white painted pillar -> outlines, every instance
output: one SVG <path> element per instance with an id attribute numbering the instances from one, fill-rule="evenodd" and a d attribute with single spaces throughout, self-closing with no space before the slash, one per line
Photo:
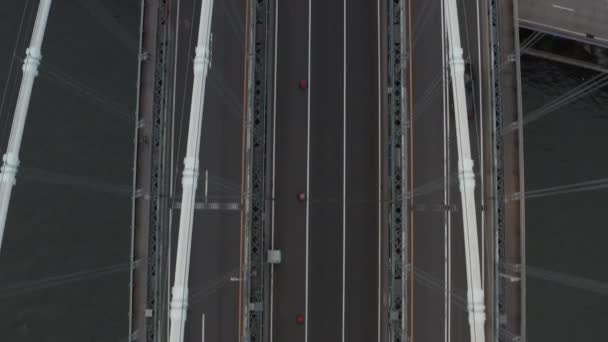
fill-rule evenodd
<path id="1" fill-rule="evenodd" d="M 210 62 L 210 36 L 213 0 L 202 0 L 196 55 L 194 61 L 194 76 L 186 155 L 184 159 L 184 168 L 182 180 L 183 191 L 181 203 L 179 231 L 175 271 L 175 279 L 172 291 L 172 297 L 170 305 L 170 342 L 182 342 L 185 334 L 185 325 L 188 300 L 188 282 L 194 210 L 196 187 L 197 189 L 200 143 L 203 115 L 204 100 L 206 77 Z"/>
<path id="2" fill-rule="evenodd" d="M 461 195 L 464 235 L 467 282 L 467 296 L 471 341 L 476 342 L 485 342 L 485 317 L 484 294 L 481 284 L 481 269 L 477 228 L 477 217 L 474 194 L 475 180 L 473 169 L 473 161 L 471 155 L 469 130 L 467 112 L 466 94 L 464 80 L 464 69 L 463 51 L 461 46 L 457 5 L 456 0 L 444 0 L 445 18 L 447 25 L 449 56 L 449 63 L 453 96 L 457 140 L 458 160 L 459 186 Z"/>
<path id="3" fill-rule="evenodd" d="M 22 66 L 23 75 L 14 114 L 11 131 L 6 153 L 2 157 L 3 162 L 0 172 L 0 247 L 1 247 L 12 189 L 16 182 L 16 175 L 19 164 L 18 157 L 30 100 L 35 78 L 38 73 L 38 68 L 41 58 L 41 48 L 51 4 L 51 0 L 41 0 L 39 4 L 37 15 L 29 47 L 26 51 L 26 57 Z"/>

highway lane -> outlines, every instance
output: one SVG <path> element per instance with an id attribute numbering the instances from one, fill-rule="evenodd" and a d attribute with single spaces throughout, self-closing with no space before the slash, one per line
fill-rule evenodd
<path id="1" fill-rule="evenodd" d="M 273 268 L 271 341 L 368 341 L 377 339 L 378 329 L 378 158 L 378 117 L 377 4 L 364 1 L 330 1 L 312 0 L 308 2 L 277 3 L 275 91 L 274 184 L 273 240 L 275 248 L 283 250 L 284 262 Z M 296 88 L 299 79 L 309 79 L 309 92 Z M 307 191 L 308 201 L 302 204 L 296 200 L 296 193 Z M 298 313 L 305 314 L 306 322 L 299 326 L 295 320 Z"/>
<path id="2" fill-rule="evenodd" d="M 591 0 L 569 0 L 551 1 L 543 0 L 539 1 L 525 0 L 519 2 L 519 24 L 525 27 L 561 36 L 569 37 L 573 39 L 586 41 L 604 46 L 608 45 L 608 32 L 604 23 L 605 19 L 608 14 L 608 9 L 604 2 Z"/>
<path id="3" fill-rule="evenodd" d="M 344 341 L 362 342 L 379 341 L 378 328 L 379 307 L 378 288 L 378 268 L 379 214 L 378 210 L 380 202 L 378 192 L 379 187 L 378 122 L 380 115 L 378 87 L 379 62 L 378 57 L 378 1 L 350 0 L 346 4 L 346 128 L 346 253 L 346 283 L 345 332 Z"/>
<path id="4" fill-rule="evenodd" d="M 308 341 L 341 341 L 343 325 L 342 307 L 343 301 L 343 201 L 343 120 L 344 116 L 343 101 L 343 5 L 341 0 L 319 1 L 311 0 L 311 20 L 313 24 L 311 32 L 310 98 L 310 161 L 309 264 Z"/>
<path id="5" fill-rule="evenodd" d="M 288 341 L 303 342 L 305 325 L 296 325 L 296 315 L 305 313 L 306 307 L 305 297 L 306 289 L 306 247 L 307 231 L 306 204 L 295 199 L 298 193 L 307 191 L 307 154 L 308 94 L 297 87 L 298 80 L 308 78 L 308 1 L 287 2 L 275 1 L 275 14 L 278 19 L 275 26 L 275 56 L 274 82 L 273 139 L 274 191 L 273 210 L 271 224 L 271 243 L 274 247 L 283 251 L 283 262 L 272 270 L 270 341 Z"/>
<path id="6" fill-rule="evenodd" d="M 244 59 L 245 0 L 225 0 L 214 2 L 212 25 L 213 42 L 211 67 L 208 74 L 205 98 L 203 125 L 199 157 L 200 161 L 199 185 L 197 191 L 197 203 L 204 200 L 205 169 L 209 171 L 208 202 L 239 202 L 240 195 Z M 205 314 L 205 341 L 232 342 L 237 341 L 238 319 L 238 282 L 229 281 L 230 275 L 238 277 L 240 233 L 240 211 L 216 210 L 196 210 L 194 218 L 189 283 L 189 304 L 184 341 L 202 341 L 202 315 Z M 181 174 L 185 149 L 192 88 L 192 64 L 197 37 L 200 8 L 200 0 L 180 0 L 180 8 L 177 67 L 175 159 L 177 171 L 175 175 L 177 193 L 181 193 Z M 173 246 L 171 267 L 175 266 L 175 248 L 179 223 L 179 211 L 175 211 L 173 217 Z M 171 274 L 171 286 L 174 278 Z"/>
<path id="7" fill-rule="evenodd" d="M 414 190 L 435 182 L 440 185 L 436 190 L 418 195 L 414 199 L 413 225 L 414 233 L 414 269 L 416 276 L 412 289 L 414 294 L 413 305 L 413 341 L 440 341 L 444 339 L 445 326 L 444 321 L 444 304 L 443 287 L 433 288 L 420 280 L 420 274 L 429 274 L 432 278 L 444 282 L 444 213 L 441 208 L 444 203 L 444 163 L 442 73 L 441 0 L 434 1 L 414 1 L 412 5 L 413 46 L 412 50 L 412 78 L 413 86 L 412 93 L 414 122 L 413 123 L 413 166 Z"/>

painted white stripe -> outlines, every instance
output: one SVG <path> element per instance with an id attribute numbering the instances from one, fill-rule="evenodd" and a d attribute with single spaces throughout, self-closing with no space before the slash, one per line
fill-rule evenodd
<path id="1" fill-rule="evenodd" d="M 552 7 L 558 9 L 567 11 L 571 12 L 575 12 L 575 10 L 574 9 L 562 6 L 553 4 Z"/>
<path id="2" fill-rule="evenodd" d="M 449 147 L 449 94 L 446 64 L 447 53 L 445 48 L 446 46 L 445 10 L 444 2 L 441 2 L 441 13 L 442 63 L 442 116 L 443 120 L 442 124 L 443 128 L 443 167 L 444 197 L 444 205 L 448 206 L 450 202 L 449 189 L 449 172 L 450 168 Z M 450 211 L 444 212 L 444 342 L 451 342 L 451 301 L 450 276 Z"/>
<path id="3" fill-rule="evenodd" d="M 345 342 L 345 330 L 346 286 L 345 282 L 346 274 L 346 138 L 347 134 L 346 129 L 346 62 L 346 0 L 343 0 L 343 185 L 343 207 L 342 218 L 343 222 L 342 251 L 342 333 L 341 331 L 342 338 L 342 342 Z"/>
<path id="4" fill-rule="evenodd" d="M 308 74 L 307 111 L 307 150 L 306 181 L 306 224 L 305 253 L 306 257 L 305 266 L 305 342 L 308 342 L 308 327 L 309 317 L 308 313 L 309 303 L 309 227 L 310 199 L 310 95 L 312 87 L 311 72 L 311 4 L 312 0 L 309 0 L 308 13 Z"/>
<path id="5" fill-rule="evenodd" d="M 203 312 L 202 317 L 202 342 L 205 342 L 205 315 Z"/>
<path id="6" fill-rule="evenodd" d="M 273 97 L 273 124 L 272 163 L 273 176 L 272 185 L 272 194 L 271 239 L 271 249 L 274 249 L 275 243 L 275 198 L 276 168 L 276 109 L 277 69 L 278 29 L 278 0 L 275 0 L 275 17 L 274 52 L 274 64 Z M 273 342 L 273 317 L 274 287 L 274 265 L 270 264 L 270 318 L 269 316 L 270 323 L 269 330 L 270 328 L 270 342 Z"/>
<path id="7" fill-rule="evenodd" d="M 378 261 L 377 270 L 378 274 L 377 293 L 377 338 L 378 342 L 381 341 L 381 289 L 382 284 L 381 279 L 381 247 L 382 215 L 381 186 L 382 182 L 381 181 L 382 174 L 381 161 L 382 152 L 381 151 L 381 118 L 382 114 L 381 109 L 381 46 L 380 23 L 380 0 L 377 0 L 377 70 L 378 90 L 377 94 L 378 106 L 378 172 L 378 215 L 377 219 L 378 225 Z"/>
<path id="8" fill-rule="evenodd" d="M 204 189 L 204 193 L 205 203 L 209 202 L 208 201 L 208 169 L 206 169 L 205 172 L 205 178 Z"/>

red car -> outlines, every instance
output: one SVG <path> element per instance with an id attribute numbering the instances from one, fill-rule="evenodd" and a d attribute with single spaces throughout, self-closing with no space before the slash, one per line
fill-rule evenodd
<path id="1" fill-rule="evenodd" d="M 302 201 L 301 202 L 305 200 L 306 198 L 306 196 L 304 192 L 299 192 L 301 193 L 298 193 L 297 197 L 298 201 Z"/>

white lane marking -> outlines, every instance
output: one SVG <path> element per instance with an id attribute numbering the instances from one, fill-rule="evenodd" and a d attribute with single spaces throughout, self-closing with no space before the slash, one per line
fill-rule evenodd
<path id="1" fill-rule="evenodd" d="M 309 289 L 308 291 L 309 283 L 309 223 L 310 201 L 310 92 L 312 87 L 311 76 L 311 0 L 309 0 L 308 13 L 308 74 L 307 111 L 307 155 L 306 178 L 306 235 L 305 248 L 306 252 L 305 271 L 305 342 L 308 342 L 308 321 L 309 323 L 308 310 L 309 304 L 308 297 Z"/>
<path id="2" fill-rule="evenodd" d="M 206 169 L 205 172 L 205 176 L 204 193 L 205 203 L 209 202 L 208 201 L 208 169 Z"/>
<path id="3" fill-rule="evenodd" d="M 449 99 L 449 95 L 446 68 L 446 48 L 445 42 L 446 30 L 444 13 L 445 9 L 443 1 L 441 4 L 441 14 L 442 60 L 442 91 L 443 145 L 443 170 L 444 192 L 444 204 L 449 206 L 449 166 L 450 162 L 449 153 L 449 111 L 448 107 Z M 444 214 L 444 277 L 445 281 L 444 286 L 444 342 L 451 342 L 451 328 L 450 324 L 451 320 L 450 313 L 451 313 L 450 298 L 450 278 L 449 274 L 450 270 L 449 260 L 450 256 L 450 235 L 449 226 L 450 214 L 447 210 Z"/>
<path id="4" fill-rule="evenodd" d="M 202 342 L 205 342 L 205 315 L 203 312 L 202 317 Z"/>
<path id="5" fill-rule="evenodd" d="M 346 132 L 346 62 L 346 0 L 343 0 L 343 185 L 343 208 L 342 217 L 343 221 L 342 252 L 342 331 L 341 333 L 343 342 L 345 341 L 345 324 L 346 290 L 345 286 L 346 270 Z"/>
<path id="6" fill-rule="evenodd" d="M 574 9 L 562 6 L 553 4 L 552 7 L 558 9 L 567 11 L 571 12 L 575 12 L 575 10 Z"/>
<path id="7" fill-rule="evenodd" d="M 381 94 L 381 51 L 380 18 L 380 0 L 377 0 L 377 59 L 378 97 L 378 220 L 378 267 L 377 311 L 378 316 L 377 319 L 377 336 L 378 342 L 382 341 L 381 340 L 381 268 L 381 223 L 382 225 L 381 216 L 382 211 L 381 207 L 382 203 L 381 198 L 381 154 Z"/>
<path id="8" fill-rule="evenodd" d="M 272 191 L 272 205 L 271 228 L 271 248 L 274 249 L 275 243 L 275 197 L 276 169 L 275 165 L 276 157 L 276 88 L 277 70 L 278 22 L 278 0 L 275 0 L 275 23 L 274 46 L 274 58 L 273 103 L 273 127 L 272 168 L 273 172 Z M 270 264 L 270 275 L 270 342 L 273 342 L 273 310 L 274 288 L 274 265 Z"/>

